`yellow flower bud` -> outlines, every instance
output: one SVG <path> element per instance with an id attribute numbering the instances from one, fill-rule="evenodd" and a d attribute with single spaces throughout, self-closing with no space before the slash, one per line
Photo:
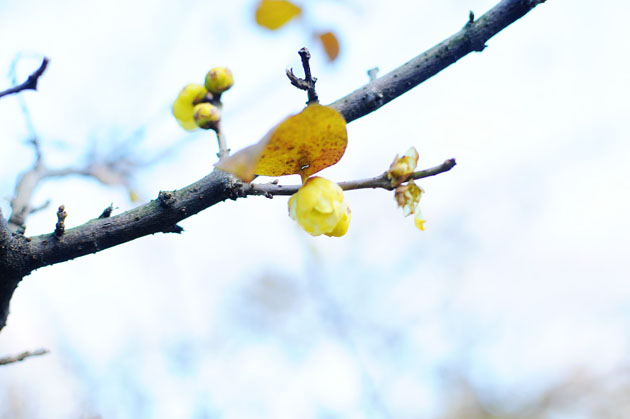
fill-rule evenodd
<path id="1" fill-rule="evenodd" d="M 193 84 L 187 84 L 180 92 L 172 106 L 172 112 L 178 123 L 185 129 L 190 131 L 196 129 L 198 127 L 194 120 L 194 106 L 205 97 L 208 92 L 204 86 Z"/>
<path id="2" fill-rule="evenodd" d="M 227 90 L 231 88 L 233 84 L 233 77 L 232 73 L 228 68 L 224 67 L 215 67 L 208 72 L 205 79 L 205 86 L 207 90 L 214 94 L 220 94 Z"/>
<path id="3" fill-rule="evenodd" d="M 193 111 L 193 115 L 194 121 L 197 126 L 203 129 L 211 129 L 215 128 L 217 123 L 221 117 L 221 113 L 220 109 L 216 106 L 210 103 L 204 102 L 205 103 L 200 103 L 194 106 Z"/>
<path id="4" fill-rule="evenodd" d="M 397 186 L 401 183 L 407 180 L 408 176 L 413 173 L 417 165 L 419 156 L 415 147 L 412 147 L 401 157 L 396 156 L 390 167 L 389 171 L 387 173 L 388 179 L 390 179 L 392 186 Z"/>
<path id="5" fill-rule="evenodd" d="M 311 177 L 306 182 L 289 200 L 289 213 L 292 218 L 297 221 L 304 230 L 313 236 L 324 235 L 340 237 L 346 234 L 350 221 L 350 210 L 344 201 L 342 189 L 335 183 L 320 177 Z"/>

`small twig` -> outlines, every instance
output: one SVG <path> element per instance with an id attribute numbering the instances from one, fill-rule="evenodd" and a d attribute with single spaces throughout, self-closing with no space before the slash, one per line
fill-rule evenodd
<path id="1" fill-rule="evenodd" d="M 44 355 L 50 352 L 49 350 L 45 349 L 40 349 L 33 351 L 26 351 L 14 356 L 8 356 L 0 358 L 0 365 L 5 365 L 22 361 L 29 357 L 38 356 Z"/>
<path id="2" fill-rule="evenodd" d="M 0 92 L 0 97 L 8 95 L 17 93 L 24 90 L 37 90 L 38 81 L 46 69 L 49 62 L 49 59 L 45 57 L 42 62 L 40 66 L 36 71 L 31 74 L 25 82 L 21 84 L 5 90 Z"/>
<path id="3" fill-rule="evenodd" d="M 217 138 L 219 150 L 217 154 L 220 160 L 221 160 L 229 155 L 230 150 L 227 146 L 226 140 L 222 130 L 220 120 L 216 125 L 215 130 Z"/>
<path id="4" fill-rule="evenodd" d="M 38 138 L 36 136 L 32 138 L 28 141 L 28 142 L 32 144 L 34 148 L 36 156 L 36 166 L 40 164 L 42 162 L 43 156 L 40 143 Z"/>
<path id="5" fill-rule="evenodd" d="M 36 213 L 45 209 L 51 204 L 51 200 L 49 199 L 42 204 L 36 207 L 31 208 L 29 211 L 29 215 L 35 214 Z"/>
<path id="6" fill-rule="evenodd" d="M 12 212 L 8 220 L 9 230 L 23 234 L 25 230 L 26 217 L 33 212 L 30 203 L 35 190 L 44 179 L 56 178 L 75 175 L 89 177 L 95 179 L 105 185 L 119 184 L 128 185 L 127 175 L 124 173 L 119 173 L 116 168 L 106 163 L 90 163 L 86 168 L 75 168 L 71 167 L 60 169 L 51 169 L 45 166 L 42 160 L 39 158 L 34 167 L 21 176 L 16 186 L 14 198 L 11 201 Z"/>
<path id="7" fill-rule="evenodd" d="M 375 67 L 368 70 L 367 73 L 370 81 L 374 81 L 378 76 L 379 68 L 377 67 Z"/>
<path id="8" fill-rule="evenodd" d="M 65 206 L 61 205 L 58 209 L 57 213 L 57 217 L 58 221 L 56 224 L 55 229 L 55 235 L 59 238 L 64 235 L 65 229 L 65 220 L 67 216 L 67 212 L 65 210 Z"/>
<path id="9" fill-rule="evenodd" d="M 305 75 L 304 79 L 296 77 L 292 68 L 287 70 L 286 73 L 292 85 L 302 90 L 307 90 L 308 98 L 307 104 L 316 103 L 320 103 L 316 92 L 315 85 L 317 78 L 312 77 L 309 61 L 311 57 L 310 53 L 307 48 L 303 47 L 298 52 L 301 58 L 302 63 Z"/>
<path id="10" fill-rule="evenodd" d="M 271 183 L 265 184 L 249 184 L 248 189 L 245 191 L 246 195 L 262 195 L 267 197 L 275 195 L 292 195 L 297 192 L 301 185 L 280 185 Z M 383 188 L 381 189 L 392 190 L 396 188 L 392 186 L 386 172 L 378 176 L 371 178 L 353 181 L 339 182 L 339 186 L 344 190 L 368 189 Z M 419 179 L 432 176 L 449 171 L 456 165 L 455 159 L 449 159 L 440 165 L 435 167 L 415 172 L 408 179 Z"/>

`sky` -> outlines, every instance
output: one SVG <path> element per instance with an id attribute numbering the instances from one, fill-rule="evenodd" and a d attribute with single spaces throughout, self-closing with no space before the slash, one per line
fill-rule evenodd
<path id="1" fill-rule="evenodd" d="M 345 193 L 353 214 L 349 232 L 342 239 L 306 236 L 287 215 L 286 197 L 246 199 L 222 203 L 182 222 L 184 234 L 153 236 L 33 273 L 22 282 L 13 299 L 7 327 L 0 334 L 0 355 L 46 346 L 51 354 L 1 369 L 0 418 L 10 403 L 26 417 L 207 418 L 439 417 L 449 394 L 449 376 L 463 376 L 490 395 L 518 403 L 579 368 L 603 375 L 630 366 L 630 288 L 628 284 L 630 233 L 628 96 L 629 30 L 625 22 L 630 6 L 618 0 L 602 4 L 549 0 L 490 40 L 484 52 L 471 54 L 385 107 L 348 125 L 349 144 L 343 159 L 320 175 L 338 181 L 372 177 L 386 170 L 396 154 L 416 146 L 422 169 L 456 157 L 458 165 L 450 172 L 418 182 L 426 191 L 421 203 L 427 231 L 418 231 L 396 206 L 391 191 L 365 190 Z M 273 124 L 304 106 L 305 95 L 286 82 L 285 68 L 300 66 L 297 49 L 308 45 L 321 102 L 332 102 L 368 82 L 367 70 L 377 66 L 384 74 L 461 29 L 471 9 L 479 16 L 496 1 L 387 2 L 325 1 L 304 2 L 305 17 L 272 34 L 254 25 L 254 1 L 176 3 L 145 0 L 97 2 L 0 1 L 0 90 L 11 85 L 10 68 L 17 58 L 17 79 L 25 79 L 46 55 L 52 60 L 36 91 L 22 93 L 50 167 L 81 164 L 92 154 L 122 153 L 141 163 L 168 154 L 138 171 L 132 185 L 145 202 L 161 191 L 183 187 L 209 173 L 216 158 L 216 140 L 207 132 L 184 133 L 170 115 L 170 106 L 182 85 L 201 82 L 210 67 L 226 65 L 234 72 L 235 86 L 224 95 L 223 123 L 230 148 L 236 150 L 256 142 Z M 57 206 L 65 204 L 70 227 L 97 216 L 112 202 L 119 212 L 134 207 L 125 188 L 100 185 L 91 180 L 71 178 L 45 182 L 34 195 L 35 205 L 51 200 L 50 206 L 29 218 L 28 235 L 53 231 Z M 19 96 L 1 98 L 0 207 L 6 215 L 17 177 L 34 163 Z M 331 29 L 341 41 L 340 59 L 329 64 L 311 31 Z"/>

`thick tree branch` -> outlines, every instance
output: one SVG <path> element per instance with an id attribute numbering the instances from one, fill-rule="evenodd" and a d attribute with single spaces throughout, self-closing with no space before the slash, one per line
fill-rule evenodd
<path id="1" fill-rule="evenodd" d="M 229 174 L 217 170 L 197 182 L 179 190 L 161 192 L 158 198 L 146 204 L 118 215 L 105 218 L 97 218 L 77 227 L 65 230 L 63 236 L 58 237 L 53 233 L 27 238 L 18 235 L 19 249 L 31 257 L 24 261 L 25 274 L 35 269 L 76 258 L 90 253 L 94 253 L 145 236 L 161 232 L 180 232 L 181 228 L 175 227 L 178 222 L 222 201 L 242 196 L 242 182 Z"/>
<path id="2" fill-rule="evenodd" d="M 523 16 L 545 0 L 503 0 L 476 21 L 470 21 L 457 33 L 387 74 L 370 82 L 366 85 L 329 105 L 341 113 L 348 123 L 372 112 L 438 73 L 458 60 L 473 51 L 481 51 L 486 47 L 485 43 L 503 29 Z"/>
<path id="3" fill-rule="evenodd" d="M 21 84 L 5 90 L 0 92 L 0 97 L 8 95 L 17 93 L 24 90 L 37 90 L 38 81 L 48 66 L 49 60 L 48 58 L 44 58 L 41 65 L 36 71 L 31 74 L 25 82 Z"/>

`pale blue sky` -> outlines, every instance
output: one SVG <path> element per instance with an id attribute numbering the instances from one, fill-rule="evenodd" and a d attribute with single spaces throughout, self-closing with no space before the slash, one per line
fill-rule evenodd
<path id="1" fill-rule="evenodd" d="M 427 231 L 419 233 L 395 206 L 391 192 L 369 190 L 345 194 L 354 215 L 348 235 L 341 239 L 307 237 L 287 216 L 286 198 L 252 198 L 218 205 L 182 223 L 184 235 L 154 236 L 31 274 L 18 288 L 7 327 L 0 335 L 0 355 L 45 346 L 53 353 L 2 370 L 0 401 L 9 393 L 24 397 L 26 417 L 75 417 L 92 414 L 118 418 L 223 417 L 383 417 L 381 406 L 394 417 L 431 417 L 439 410 L 444 394 L 441 370 L 454 365 L 482 388 L 534 392 L 577 367 L 604 373 L 630 361 L 629 202 L 628 56 L 628 4 L 617 0 L 593 7 L 592 3 L 550 0 L 488 42 L 485 52 L 473 54 L 377 112 L 348 125 L 349 145 L 342 162 L 320 174 L 336 181 L 373 176 L 385 170 L 395 155 L 415 145 L 423 168 L 455 156 L 459 165 L 448 173 L 421 182 Z M 321 100 L 329 103 L 367 82 L 367 70 L 378 65 L 385 73 L 462 28 L 470 8 L 480 15 L 496 1 L 386 2 L 308 2 L 309 25 L 337 31 L 343 47 L 339 60 L 330 66 L 299 22 L 272 34 L 253 25 L 253 2 L 47 1 L 1 1 L 0 89 L 9 85 L 8 69 L 18 53 L 27 56 L 18 63 L 19 76 L 26 77 L 46 54 L 52 61 L 37 91 L 23 94 L 51 166 L 80 162 L 95 143 L 102 152 L 139 140 L 135 153 L 145 158 L 181 141 L 173 157 L 137 174 L 136 185 L 143 199 L 153 199 L 159 190 L 183 187 L 209 172 L 215 159 L 216 141 L 207 133 L 184 133 L 169 114 L 170 104 L 183 84 L 201 81 L 208 68 L 225 64 L 235 72 L 235 87 L 225 95 L 224 124 L 230 147 L 235 150 L 255 142 L 282 117 L 301 108 L 306 98 L 284 78 L 285 67 L 299 67 L 298 48 L 310 46 Z M 52 231 L 55 207 L 65 203 L 71 226 L 97 216 L 112 201 L 121 211 L 132 207 L 123 188 L 105 188 L 90 181 L 75 179 L 47 183 L 36 193 L 35 204 L 51 199 L 51 208 L 30 218 L 30 234 Z M 0 167 L 0 196 L 10 198 L 17 175 L 34 161 L 16 96 L 0 100 L 3 152 Z"/>

